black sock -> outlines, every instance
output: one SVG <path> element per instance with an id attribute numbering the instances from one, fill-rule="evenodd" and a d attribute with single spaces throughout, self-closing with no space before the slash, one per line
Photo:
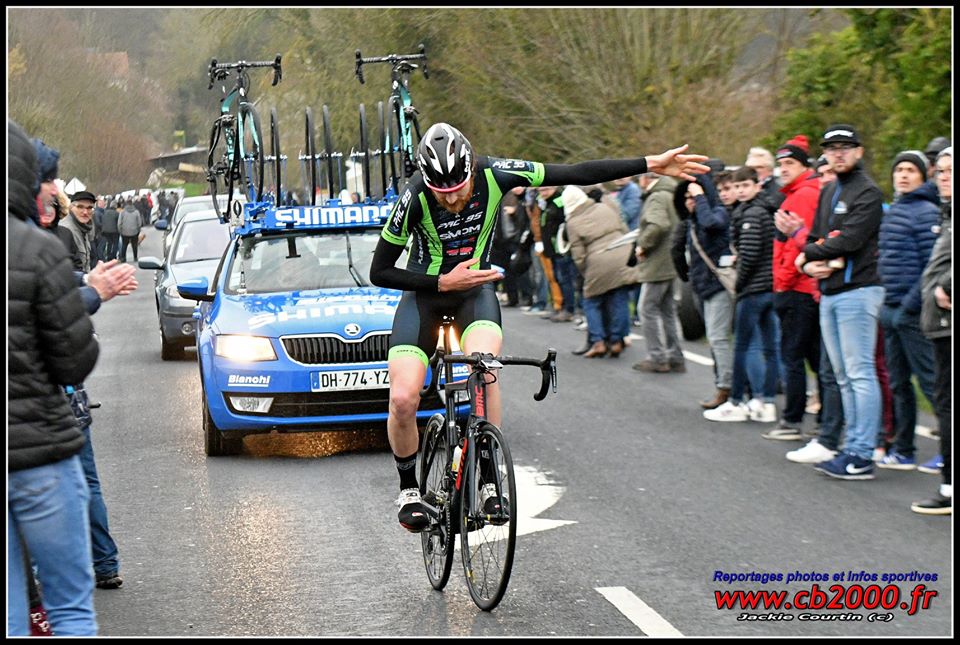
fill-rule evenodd
<path id="1" fill-rule="evenodd" d="M 418 488 L 416 473 L 416 464 L 417 452 L 407 457 L 400 457 L 394 454 L 396 464 L 400 479 L 400 489 Z"/>

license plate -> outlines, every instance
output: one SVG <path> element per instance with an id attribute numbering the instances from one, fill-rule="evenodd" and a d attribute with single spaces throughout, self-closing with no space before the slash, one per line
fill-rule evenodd
<path id="1" fill-rule="evenodd" d="M 364 369 L 315 372 L 311 372 L 311 391 L 316 392 L 337 391 L 361 389 L 377 389 L 389 387 L 388 368 Z"/>

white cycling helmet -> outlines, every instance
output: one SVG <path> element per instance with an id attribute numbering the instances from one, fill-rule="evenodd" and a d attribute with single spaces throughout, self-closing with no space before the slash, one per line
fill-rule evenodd
<path id="1" fill-rule="evenodd" d="M 419 144 L 417 154 L 417 164 L 427 186 L 432 190 L 442 193 L 450 193 L 461 189 L 469 180 L 472 174 L 474 162 L 473 148 L 470 143 L 460 131 L 446 123 L 436 123 L 428 129 Z"/>

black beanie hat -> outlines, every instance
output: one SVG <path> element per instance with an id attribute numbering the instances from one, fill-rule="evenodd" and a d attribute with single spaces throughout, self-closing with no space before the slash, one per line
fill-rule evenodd
<path id="1" fill-rule="evenodd" d="M 40 181 L 45 182 L 51 181 L 57 177 L 58 171 L 59 151 L 48 146 L 39 139 L 34 137 L 33 141 L 37 157 L 39 169 Z"/>
<path id="2" fill-rule="evenodd" d="M 776 157 L 777 161 L 784 158 L 793 158 L 808 167 L 810 166 L 809 153 L 809 139 L 804 135 L 800 134 L 789 140 L 777 150 Z"/>
<path id="3" fill-rule="evenodd" d="M 924 152 L 917 150 L 909 150 L 898 153 L 893 162 L 891 172 L 896 168 L 898 164 L 905 161 L 914 164 L 919 170 L 921 175 L 926 179 L 928 167 L 928 162 Z"/>

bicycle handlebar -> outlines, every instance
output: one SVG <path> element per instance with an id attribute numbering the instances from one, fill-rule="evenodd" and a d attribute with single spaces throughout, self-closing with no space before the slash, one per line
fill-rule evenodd
<path id="1" fill-rule="evenodd" d="M 274 71 L 272 86 L 276 86 L 282 78 L 281 54 L 277 54 L 273 61 L 238 61 L 234 63 L 218 63 L 217 59 L 212 59 L 208 67 L 209 81 L 208 89 L 212 88 L 215 81 L 225 79 L 230 69 L 236 69 L 242 72 L 246 68 L 272 67 Z"/>
<path id="2" fill-rule="evenodd" d="M 497 356 L 475 352 L 469 355 L 451 355 L 447 356 L 442 348 L 438 348 L 429 363 L 432 371 L 431 383 L 421 391 L 421 397 L 431 396 L 438 388 L 440 370 L 437 368 L 441 360 L 453 364 L 465 364 L 473 366 L 482 365 L 484 371 L 506 365 L 526 365 L 540 368 L 542 377 L 540 390 L 534 396 L 535 401 L 542 401 L 546 396 L 551 385 L 554 392 L 556 392 L 557 384 L 556 359 L 557 352 L 554 348 L 549 348 L 545 359 L 541 359 L 507 356 Z"/>
<path id="3" fill-rule="evenodd" d="M 396 65 L 412 60 L 423 60 L 422 71 L 425 78 L 430 78 L 426 64 L 427 57 L 425 51 L 425 45 L 420 43 L 418 54 L 390 54 L 386 56 L 363 58 L 359 49 L 355 50 L 356 62 L 355 74 L 362 85 L 365 83 L 362 70 L 362 65 L 373 63 L 389 63 Z"/>

